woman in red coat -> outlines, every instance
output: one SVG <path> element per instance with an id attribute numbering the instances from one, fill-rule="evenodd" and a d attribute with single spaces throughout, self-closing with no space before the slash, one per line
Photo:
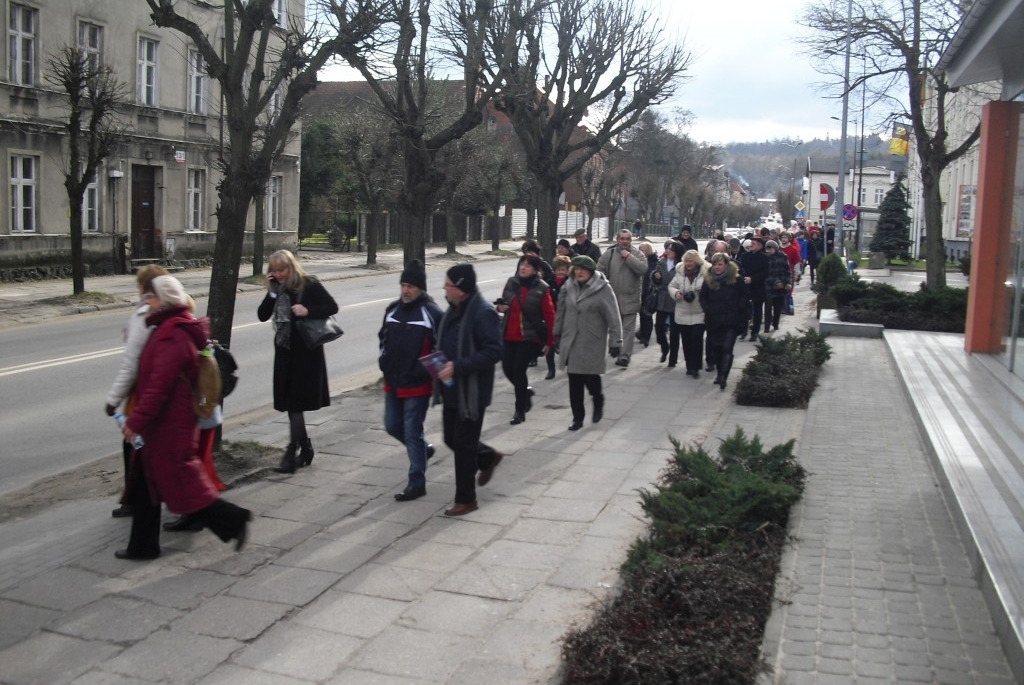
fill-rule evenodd
<path id="1" fill-rule="evenodd" d="M 160 504 L 164 501 L 172 512 L 189 515 L 212 531 L 223 541 L 236 540 L 236 551 L 244 544 L 252 512 L 220 499 L 218 490 L 208 477 L 198 456 L 198 421 L 192 406 L 192 384 L 196 382 L 199 364 L 198 351 L 206 346 L 208 335 L 207 319 L 194 319 L 189 309 L 188 298 L 180 282 L 172 276 L 159 276 L 151 282 L 159 304 L 146 319 L 147 326 L 154 327 L 140 358 L 136 384 L 137 402 L 122 431 L 128 443 L 141 436 L 145 444 L 135 452 L 129 496 L 133 511 L 132 528 L 127 549 L 116 552 L 115 556 L 124 559 L 152 559 L 159 556 Z"/>

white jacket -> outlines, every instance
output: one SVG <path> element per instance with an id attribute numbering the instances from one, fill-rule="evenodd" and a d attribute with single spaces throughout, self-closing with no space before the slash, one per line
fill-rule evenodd
<path id="1" fill-rule="evenodd" d="M 704 314 L 699 301 L 699 294 L 704 281 L 704 268 L 700 270 L 699 275 L 691 282 L 685 275 L 684 266 L 682 262 L 677 265 L 675 275 L 669 284 L 668 289 L 669 297 L 675 302 L 674 321 L 677 325 L 695 325 L 704 323 Z M 677 293 L 684 294 L 688 292 L 694 293 L 692 299 L 689 303 L 684 299 L 677 299 Z"/>
<path id="2" fill-rule="evenodd" d="M 131 316 L 124 330 L 125 347 L 117 375 L 108 393 L 106 403 L 116 407 L 128 396 L 134 387 L 137 375 L 139 358 L 145 346 L 152 329 L 146 326 L 146 319 L 150 312 L 150 305 L 144 302 L 137 307 Z"/>

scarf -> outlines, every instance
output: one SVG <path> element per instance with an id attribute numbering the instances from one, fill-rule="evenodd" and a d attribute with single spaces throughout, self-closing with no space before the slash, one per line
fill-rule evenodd
<path id="1" fill-rule="evenodd" d="M 272 320 L 275 328 L 275 345 L 284 349 L 290 349 L 291 325 L 292 321 L 291 300 L 287 290 L 281 288 L 275 301 Z"/>
<path id="2" fill-rule="evenodd" d="M 459 306 L 453 305 L 445 312 L 439 327 L 437 340 L 441 342 L 447 329 L 453 325 L 458 325 L 457 358 L 464 358 L 475 353 L 476 347 L 472 335 L 476 316 L 479 312 L 481 300 L 479 291 L 476 291 Z M 471 373 L 454 378 L 460 419 L 479 421 L 479 385 L 477 373 Z M 440 393 L 440 382 L 435 382 L 434 404 L 437 404 Z"/>

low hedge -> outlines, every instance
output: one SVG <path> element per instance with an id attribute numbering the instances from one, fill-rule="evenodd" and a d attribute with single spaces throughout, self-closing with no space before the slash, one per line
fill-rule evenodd
<path id="1" fill-rule="evenodd" d="M 826 340 L 827 336 L 811 328 L 796 336 L 790 334 L 780 337 L 761 337 L 754 358 L 748 362 L 738 383 L 735 396 L 737 404 L 748 406 L 763 406 L 789 408 L 805 408 L 816 386 L 820 368 L 831 356 L 831 349 Z"/>
<path id="2" fill-rule="evenodd" d="M 675 454 L 654 489 L 641 491 L 644 509 L 651 521 L 649 535 L 635 542 L 623 567 L 623 590 L 602 610 L 589 626 L 571 631 L 563 643 L 566 685 L 681 683 L 753 683 L 763 667 L 760 650 L 764 627 L 770 613 L 773 588 L 786 535 L 789 511 L 802 494 L 805 474 L 793 455 L 794 440 L 765 451 L 757 437 L 749 441 L 740 428 L 720 446 L 717 461 L 699 447 L 683 448 L 674 440 Z"/>
<path id="3" fill-rule="evenodd" d="M 855 323 L 868 323 L 881 324 L 887 328 L 897 329 L 963 333 L 965 328 L 967 305 L 967 289 L 944 286 L 930 286 L 923 284 L 917 292 L 904 292 L 884 283 L 866 282 L 856 275 L 845 277 L 830 288 L 829 293 L 834 300 L 840 320 Z"/>

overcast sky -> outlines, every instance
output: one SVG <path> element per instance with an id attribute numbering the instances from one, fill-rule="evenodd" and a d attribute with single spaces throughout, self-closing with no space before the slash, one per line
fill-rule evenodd
<path id="1" fill-rule="evenodd" d="M 688 135 L 695 140 L 714 143 L 757 142 L 779 138 L 839 138 L 840 122 L 829 117 L 841 117 L 841 101 L 823 97 L 816 87 L 825 78 L 812 69 L 806 56 L 799 54 L 799 43 L 806 30 L 795 22 L 808 0 L 719 0 L 715 2 L 680 2 L 676 0 L 652 0 L 664 15 L 666 31 L 679 36 L 694 56 L 690 80 L 678 90 L 673 104 L 694 113 L 694 123 Z"/>
<path id="2" fill-rule="evenodd" d="M 783 138 L 839 138 L 840 122 L 829 117 L 841 117 L 841 101 L 823 97 L 816 87 L 823 79 L 797 50 L 800 38 L 806 31 L 795 22 L 807 0 L 647 0 L 660 18 L 666 37 L 681 41 L 694 57 L 689 74 L 691 78 L 678 89 L 674 99 L 662 107 L 669 116 L 675 107 L 693 112 L 693 123 L 688 133 L 692 139 L 706 143 L 759 142 Z M 351 70 L 332 67 L 321 74 L 322 80 L 343 80 L 357 78 Z"/>

